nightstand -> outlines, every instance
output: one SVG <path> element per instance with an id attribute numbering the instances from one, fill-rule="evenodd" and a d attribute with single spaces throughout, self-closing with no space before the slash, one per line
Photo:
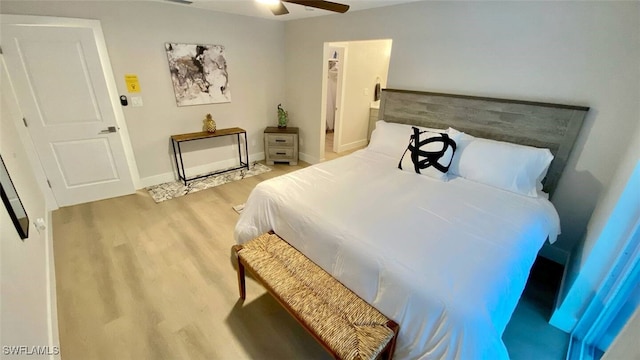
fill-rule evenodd
<path id="1" fill-rule="evenodd" d="M 295 127 L 277 128 L 279 127 L 267 127 L 264 132 L 264 143 L 266 163 L 268 165 L 274 165 L 274 162 L 287 162 L 291 165 L 297 165 L 298 159 L 298 141 L 299 129 Z"/>

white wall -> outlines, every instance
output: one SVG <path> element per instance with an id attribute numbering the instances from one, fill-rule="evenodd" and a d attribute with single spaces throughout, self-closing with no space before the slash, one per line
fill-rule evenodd
<path id="1" fill-rule="evenodd" d="M 640 91 L 639 2 L 433 2 L 427 1 L 330 16 L 287 22 L 285 31 L 287 55 L 286 94 L 290 115 L 298 120 L 302 140 L 301 151 L 316 159 L 321 158 L 317 151 L 320 133 L 316 131 L 321 111 L 321 57 L 324 42 L 388 38 L 393 40 L 388 82 L 389 87 L 590 106 L 591 108 L 553 200 L 561 216 L 563 230 L 557 248 L 570 250 L 582 237 L 589 218 L 602 191 L 608 187 L 640 117 L 639 103 Z"/>
<path id="2" fill-rule="evenodd" d="M 611 345 L 607 352 L 603 355 L 602 360 L 635 360 L 640 359 L 640 346 L 638 346 L 638 339 L 640 339 L 640 308 L 638 308 L 630 320 L 622 330 Z"/>
<path id="3" fill-rule="evenodd" d="M 21 118 L 14 95 L 12 94 L 4 68 L 4 62 L 0 59 L 0 71 L 2 71 L 2 87 L 0 109 L 0 152 L 19 196 L 30 220 L 28 239 L 21 240 L 4 205 L 0 205 L 0 346 L 59 346 L 58 339 L 52 247 L 50 229 L 39 230 L 34 226 L 36 219 L 40 218 L 49 223 L 50 214 L 46 209 L 46 199 L 40 190 L 30 164 L 26 149 L 21 139 L 25 139 L 25 129 L 20 126 Z M 49 348 L 52 354 L 55 349 Z"/>
<path id="4" fill-rule="evenodd" d="M 169 135 L 202 130 L 202 121 L 207 113 L 211 113 L 219 128 L 240 126 L 248 131 L 250 153 L 254 155 L 252 161 L 263 157 L 262 132 L 266 126 L 277 124 L 276 105 L 285 102 L 283 85 L 284 71 L 284 26 L 282 22 L 200 10 L 171 3 L 144 1 L 137 2 L 101 1 L 3 1 L 0 12 L 7 14 L 39 15 L 99 19 L 101 23 L 119 92 L 127 96 L 124 74 L 137 74 L 140 81 L 141 93 L 133 94 L 143 98 L 144 106 L 135 108 L 128 106 L 123 109 L 140 175 L 143 185 L 171 180 L 174 167 L 169 139 Z M 169 73 L 164 45 L 167 42 L 225 45 L 229 70 L 231 103 L 177 107 Z M 220 138 L 208 143 L 187 144 L 186 166 L 193 167 L 214 162 L 227 162 L 237 157 L 237 151 L 230 138 Z M 215 149 L 211 150 L 208 144 L 213 144 Z"/>
<path id="5" fill-rule="evenodd" d="M 640 216 L 640 197 L 636 196 L 640 186 L 638 179 L 640 171 L 640 120 L 633 133 L 633 138 L 624 155 L 620 156 L 621 162 L 609 186 L 603 193 L 587 226 L 583 247 L 574 254 L 573 261 L 579 272 L 586 264 L 589 257 L 599 258 L 603 262 L 607 262 L 606 255 L 596 249 L 600 242 L 610 242 L 611 238 L 628 235 L 635 222 Z M 623 212 L 618 217 L 614 211 L 623 201 L 632 205 L 622 208 Z M 621 199 L 626 188 L 636 191 L 631 198 Z"/>
<path id="6" fill-rule="evenodd" d="M 381 86 L 386 86 L 389 63 L 389 56 L 391 48 L 391 40 L 373 40 L 369 41 L 355 41 L 339 43 L 346 48 L 344 68 L 343 97 L 343 111 L 339 125 L 339 144 L 335 152 L 339 152 L 366 145 L 367 141 L 370 106 L 374 99 L 374 90 L 377 76 L 381 81 Z"/>
<path id="7" fill-rule="evenodd" d="M 605 190 L 595 209 L 587 227 L 586 235 L 582 246 L 577 247 L 571 257 L 556 308 L 552 315 L 550 323 L 567 332 L 572 331 L 590 303 L 597 296 L 604 296 L 598 293 L 609 272 L 632 237 L 634 228 L 640 220 L 640 126 L 636 127 L 633 140 L 622 159 L 620 166 L 616 172 L 610 186 Z"/>

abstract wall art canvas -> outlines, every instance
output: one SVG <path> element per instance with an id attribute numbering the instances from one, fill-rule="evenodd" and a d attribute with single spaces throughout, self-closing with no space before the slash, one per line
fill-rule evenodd
<path id="1" fill-rule="evenodd" d="M 231 102 L 231 97 L 225 52 L 225 47 L 221 45 L 206 45 L 188 44 L 166 43 L 165 47 L 175 94 L 177 105 L 182 106 Z"/>

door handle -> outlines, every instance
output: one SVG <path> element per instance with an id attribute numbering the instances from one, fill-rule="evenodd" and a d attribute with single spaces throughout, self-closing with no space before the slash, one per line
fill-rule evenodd
<path id="1" fill-rule="evenodd" d="M 117 128 L 114 126 L 109 126 L 108 128 L 101 131 L 97 134 L 104 134 L 113 133 L 117 132 Z"/>

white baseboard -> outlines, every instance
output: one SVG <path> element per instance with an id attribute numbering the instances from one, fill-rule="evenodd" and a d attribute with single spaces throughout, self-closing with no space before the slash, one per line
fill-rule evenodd
<path id="1" fill-rule="evenodd" d="M 46 276 L 47 286 L 46 292 L 47 294 L 47 312 L 48 318 L 47 320 L 49 349 L 60 348 L 57 309 L 57 296 L 55 270 L 53 247 L 53 232 L 52 211 L 47 211 L 47 228 L 44 235 L 45 245 Z M 60 354 L 53 354 L 53 350 L 49 358 L 55 360 L 60 360 Z"/>
<path id="2" fill-rule="evenodd" d="M 560 308 L 556 307 L 553 311 L 551 316 L 549 320 L 549 324 L 562 331 L 569 334 L 572 332 L 578 322 L 578 319 Z"/>
<path id="3" fill-rule="evenodd" d="M 336 152 L 338 153 L 355 149 L 362 147 L 367 146 L 368 142 L 368 140 L 366 139 L 362 139 L 357 141 L 342 145 L 339 145 L 337 150 Z"/>
<path id="4" fill-rule="evenodd" d="M 299 155 L 299 159 L 306 162 L 310 164 L 315 164 L 320 163 L 320 162 L 325 159 L 322 159 L 308 155 L 308 154 L 300 152 Z"/>
<path id="5" fill-rule="evenodd" d="M 554 256 L 554 248 L 556 256 L 563 252 L 566 254 L 566 258 L 563 263 L 564 267 L 563 275 L 554 302 L 553 310 L 549 320 L 549 324 L 566 333 L 570 334 L 573 330 L 578 321 L 578 318 L 566 311 L 566 309 L 560 306 L 567 296 L 567 286 L 572 286 L 567 281 L 568 272 L 571 265 L 572 258 L 572 254 L 545 243 L 544 250 L 545 246 L 551 250 L 548 255 L 548 259 L 555 261 L 552 257 Z M 571 340 L 570 341 L 570 347 L 571 345 Z"/>
<path id="6" fill-rule="evenodd" d="M 238 158 L 233 158 L 212 163 L 186 168 L 185 171 L 188 177 L 200 174 L 204 174 L 218 170 L 233 167 L 238 165 Z M 143 188 L 177 180 L 178 178 L 176 171 L 145 177 L 140 179 L 140 183 Z M 254 162 L 264 160 L 265 158 L 264 152 L 259 152 L 261 153 L 249 154 L 249 160 L 252 165 Z"/>
<path id="7" fill-rule="evenodd" d="M 569 262 L 571 259 L 571 254 L 569 253 L 565 264 L 561 281 L 556 293 L 552 314 L 548 322 L 553 326 L 567 333 L 571 333 L 572 328 L 577 323 L 577 319 L 567 321 L 562 319 L 562 311 L 560 310 L 560 306 L 566 295 L 566 291 L 565 287 L 568 286 L 567 281 L 567 275 L 569 268 Z M 570 338 L 570 348 L 571 346 L 571 340 Z"/>

